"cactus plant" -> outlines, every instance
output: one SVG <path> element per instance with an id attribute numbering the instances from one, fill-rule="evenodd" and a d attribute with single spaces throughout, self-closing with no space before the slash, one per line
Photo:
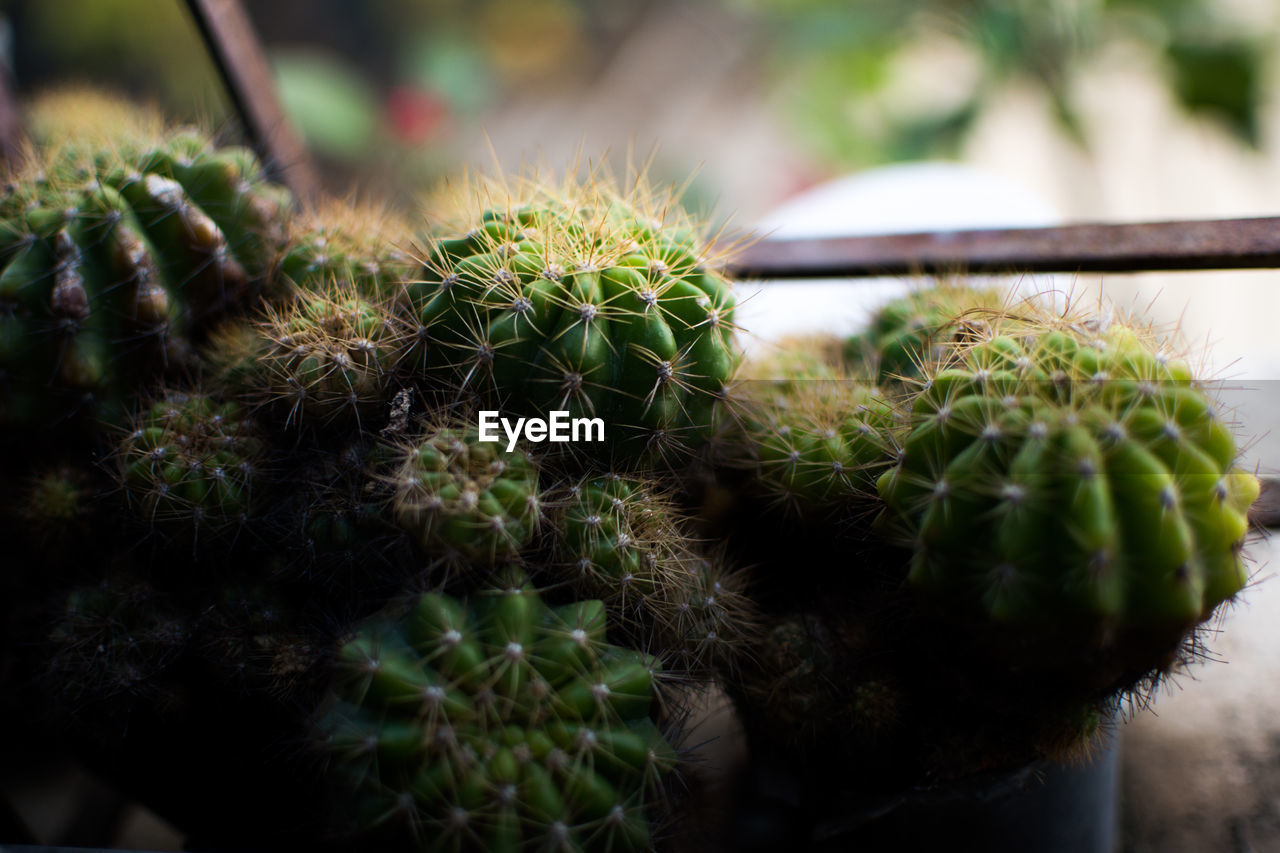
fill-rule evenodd
<path id="1" fill-rule="evenodd" d="M 357 427 L 391 396 L 393 370 L 399 360 L 401 337 L 385 300 L 364 297 L 352 282 L 335 280 L 315 284 L 282 306 L 268 306 L 251 336 L 234 326 L 219 333 L 211 360 L 220 368 L 214 382 L 239 392 L 258 405 L 272 405 L 285 413 L 284 421 L 297 426 L 334 424 Z"/>
<path id="2" fill-rule="evenodd" d="M 4 713 L 88 723 L 89 753 L 125 755 L 139 777 L 169 780 L 196 766 L 204 784 L 177 821 L 211 844 L 243 845 L 221 822 L 243 814 L 265 840 L 422 849 L 649 849 L 660 843 L 677 812 L 684 719 L 714 680 L 734 700 L 757 767 L 790 768 L 808 819 L 852 793 L 874 795 L 1081 752 L 1119 706 L 1198 650 L 1197 626 L 1244 584 L 1245 511 L 1258 492 L 1206 387 L 1135 325 L 1056 315 L 962 282 L 922 288 L 884 308 L 859 338 L 792 340 L 738 374 L 733 290 L 710 256 L 712 236 L 641 179 L 626 193 L 598 172 L 584 181 L 468 180 L 418 252 L 398 219 L 370 208 L 324 204 L 283 230 L 285 200 L 243 152 L 102 112 L 73 139 L 56 109 L 38 117 L 36 164 L 0 203 L 0 438 L 5 438 L 1 518 L 24 574 L 4 573 L 6 685 L 43 673 L 41 696 Z M 533 433 L 491 441 L 480 412 L 517 418 L 600 417 L 607 441 L 541 449 Z M 122 426 L 108 451 L 102 435 L 32 436 L 84 407 Z M 270 794 L 235 804 L 247 766 Z M 64 604 L 54 615 L 30 604 L 48 593 Z"/>
<path id="3" fill-rule="evenodd" d="M 949 346 L 969 331 L 969 326 L 976 324 L 980 333 L 985 312 L 1001 309 L 1007 299 L 999 289 L 973 285 L 960 281 L 944 280 L 913 291 L 877 309 L 866 330 L 847 339 L 844 344 L 844 359 L 854 374 L 875 384 L 897 381 L 918 381 L 924 370 L 944 354 Z"/>
<path id="4" fill-rule="evenodd" d="M 744 591 L 742 574 L 729 570 L 722 555 L 710 554 L 692 537 L 672 495 L 657 484 L 630 475 L 590 475 L 554 493 L 548 502 L 555 506 L 552 525 L 553 553 L 546 574 L 556 584 L 567 584 L 579 596 L 604 601 L 612 628 L 632 646 L 653 650 L 673 671 L 696 676 L 715 668 L 731 668 L 755 627 L 755 610 Z"/>
<path id="5" fill-rule="evenodd" d="M 255 508 L 256 490 L 262 486 L 265 449 L 256 427 L 239 404 L 218 402 L 204 393 L 165 392 L 136 416 L 116 453 L 117 475 L 134 512 L 146 523 L 191 541 L 247 524 Z"/>
<path id="6" fill-rule="evenodd" d="M 1044 666 L 1066 661 L 1089 665 L 1097 649 L 1125 658 L 1143 649 L 1124 640 L 1153 634 L 1175 640 L 1241 589 L 1247 578 L 1240 549 L 1247 531 L 1246 512 L 1258 494 L 1258 480 L 1239 468 L 1237 446 L 1206 387 L 1194 381 L 1185 363 L 1164 355 L 1134 327 L 1120 323 L 1098 328 L 1045 318 L 1033 323 L 1010 319 L 929 371 L 929 387 L 913 401 L 898 464 L 881 476 L 878 486 L 887 508 L 885 520 L 914 549 L 909 582 L 923 598 L 940 603 L 949 617 L 1012 628 L 1041 655 L 1047 643 L 1056 650 Z M 1128 664 L 1142 670 L 1161 662 L 1140 654 Z"/>
<path id="7" fill-rule="evenodd" d="M 643 456 L 678 456 L 710 435 L 716 408 L 739 360 L 733 335 L 734 294 L 728 282 L 717 272 L 706 245 L 672 198 L 640 188 L 623 194 L 598 173 L 585 183 L 570 179 L 560 188 L 537 182 L 471 183 L 463 189 L 456 230 L 441 229 L 429 239 L 425 280 L 409 289 L 414 323 L 435 346 L 425 356 L 425 373 L 448 385 L 473 390 L 513 414 L 545 417 L 548 411 L 564 410 L 573 417 L 602 418 L 607 442 L 577 449 L 621 463 Z"/>
<path id="8" fill-rule="evenodd" d="M 718 459 L 727 465 L 750 473 L 749 488 L 790 513 L 818 515 L 845 512 L 853 505 L 866 502 L 880 470 L 888 463 L 895 413 L 891 399 L 877 388 L 831 365 L 808 340 L 779 348 L 770 357 L 746 368 L 747 379 L 737 385 L 730 396 L 734 409 L 719 437 Z"/>
<path id="9" fill-rule="evenodd" d="M 658 816 L 663 782 L 677 762 L 675 752 L 649 717 L 654 695 L 652 659 L 606 643 L 603 604 L 594 600 L 550 609 L 518 574 L 464 601 L 433 593 L 421 596 L 400 620 L 367 622 L 339 649 L 334 703 L 317 725 L 333 771 L 353 785 L 357 835 L 396 840 L 418 849 L 479 849 L 568 848 L 592 850 L 643 850 L 652 842 L 651 822 Z"/>
<path id="10" fill-rule="evenodd" d="M 266 276 L 283 239 L 282 222 L 288 208 L 288 194 L 267 182 L 252 155 L 241 149 L 216 149 L 197 131 L 166 131 L 158 122 L 124 117 L 112 122 L 114 136 L 56 142 L 32 151 L 0 206 L 0 422 L 30 429 L 57 423 L 79 413 L 117 415 L 125 398 L 155 376 L 193 364 L 188 338 L 201 333 L 209 319 L 249 299 L 251 285 Z M 55 96 L 36 112 L 47 117 L 78 106 Z"/>
<path id="11" fill-rule="evenodd" d="M 542 515 L 537 469 L 527 455 L 520 451 L 505 454 L 496 443 L 479 441 L 478 431 L 472 426 L 448 425 L 428 430 L 420 439 L 407 441 L 396 449 L 389 484 L 393 490 L 392 509 L 396 522 L 414 537 L 425 553 L 455 564 L 491 565 L 516 556 L 532 542 Z"/>

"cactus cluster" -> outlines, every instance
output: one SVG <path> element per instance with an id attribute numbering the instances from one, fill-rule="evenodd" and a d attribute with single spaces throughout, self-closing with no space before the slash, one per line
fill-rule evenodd
<path id="1" fill-rule="evenodd" d="M 812 812 L 839 807 L 838 791 L 904 788 L 1079 751 L 1118 705 L 1197 650 L 1198 627 L 1246 584 L 1246 513 L 1258 491 L 1209 389 L 1139 324 L 1064 314 L 963 283 L 921 288 L 884 308 L 855 339 L 795 339 L 740 371 L 734 293 L 705 232 L 668 193 L 634 180 L 626 193 L 598 172 L 562 182 L 465 180 L 416 241 L 401 218 L 332 203 L 298 214 L 244 151 L 110 111 L 57 102 L 36 112 L 36 147 L 0 205 L 0 519 L 22 573 L 3 571 L 0 677 L 35 686 L 30 701 L 0 705 L 0 719 L 20 727 L 53 724 L 100 767 L 137 769 L 123 783 L 205 842 L 417 849 L 648 849 L 690 827 L 699 775 L 683 723 L 712 686 L 728 694 L 747 733 L 754 767 L 792 767 Z M 557 443 L 482 435 L 481 410 L 513 418 L 600 417 L 606 441 Z M 200 796 L 175 803 L 175 781 L 199 785 Z"/>

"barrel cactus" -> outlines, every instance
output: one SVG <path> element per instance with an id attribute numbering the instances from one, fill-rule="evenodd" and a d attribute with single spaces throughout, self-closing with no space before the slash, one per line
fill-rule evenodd
<path id="1" fill-rule="evenodd" d="M 966 345 L 929 372 L 929 385 L 912 403 L 897 465 L 882 475 L 877 485 L 886 505 L 885 524 L 914 549 L 909 578 L 912 588 L 949 616 L 1010 629 L 1037 654 L 1055 650 L 1041 665 L 1078 665 L 1100 650 L 1139 670 L 1160 663 L 1141 654 L 1146 643 L 1124 641 L 1156 636 L 1170 644 L 1241 589 L 1247 578 L 1241 550 L 1247 529 L 1246 511 L 1258 494 L 1258 480 L 1239 468 L 1237 447 L 1207 388 L 1193 380 L 1186 364 L 1162 354 L 1139 330 L 1119 322 L 1106 327 L 1015 318 L 999 322 L 983 340 Z"/>
<path id="2" fill-rule="evenodd" d="M 64 422 L 73 415 L 118 414 L 126 397 L 150 379 L 193 362 L 189 340 L 202 334 L 211 318 L 248 301 L 271 268 L 281 245 L 289 201 L 287 193 L 267 181 L 252 154 L 241 148 L 215 148 L 206 136 L 191 130 L 166 130 L 157 122 L 125 118 L 112 122 L 112 137 L 55 141 L 32 151 L 27 164 L 13 176 L 0 210 L 0 423 L 31 429 Z M 55 97 L 36 112 L 47 117 L 75 106 Z"/>
<path id="3" fill-rule="evenodd" d="M 738 361 L 733 322 L 735 299 L 731 286 L 708 256 L 708 246 L 672 198 L 639 190 L 623 194 L 597 174 L 590 183 L 568 181 L 559 188 L 532 181 L 499 185 L 476 182 L 464 188 L 457 221 L 430 236 L 424 280 L 409 288 L 414 323 L 429 341 L 423 371 L 440 382 L 475 392 L 512 414 L 545 417 L 549 411 L 564 410 L 574 418 L 602 418 L 606 442 L 576 447 L 592 456 L 633 464 L 643 457 L 678 457 L 710 436 L 718 406 Z"/>
<path id="4" fill-rule="evenodd" d="M 661 789 L 677 762 L 676 753 L 650 718 L 655 688 L 652 658 L 606 643 L 604 605 L 590 600 L 552 609 L 517 575 L 464 601 L 435 593 L 421 596 L 402 619 L 366 622 L 339 650 L 333 703 L 317 727 L 333 773 L 353 788 L 356 836 L 423 849 L 522 849 L 645 850 L 652 844 L 652 822 L 660 817 Z"/>
<path id="5" fill-rule="evenodd" d="M 265 445 L 257 428 L 242 407 L 233 402 L 220 402 L 203 393 L 165 392 L 136 416 L 116 452 L 116 473 L 131 506 L 142 521 L 172 535 L 195 540 L 203 536 L 236 530 L 248 522 L 261 496 L 257 491 L 265 485 Z"/>
<path id="6" fill-rule="evenodd" d="M 430 429 L 419 439 L 408 440 L 391 454 L 393 470 L 387 477 L 392 494 L 392 512 L 397 523 L 416 539 L 425 554 L 460 565 L 492 565 L 517 556 L 533 541 L 543 514 L 536 466 L 523 451 L 504 452 L 496 442 L 481 442 L 476 428 L 457 424 Z"/>
<path id="7" fill-rule="evenodd" d="M 946 350 L 974 326 L 981 331 L 984 313 L 999 310 L 1008 300 L 999 289 L 946 280 L 917 289 L 877 309 L 866 330 L 847 339 L 844 344 L 844 359 L 854 374 L 875 384 L 899 381 L 918 381 L 927 367 L 945 354 Z"/>

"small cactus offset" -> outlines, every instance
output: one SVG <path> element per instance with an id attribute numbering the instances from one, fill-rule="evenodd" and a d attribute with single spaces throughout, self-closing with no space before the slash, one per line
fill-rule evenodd
<path id="1" fill-rule="evenodd" d="M 202 393 L 165 392 L 134 419 L 130 431 L 121 442 L 116 455 L 118 478 L 136 515 L 147 524 L 190 539 L 240 528 L 250 520 L 267 477 L 264 468 L 265 447 L 259 433 L 244 408 L 233 402 L 222 403 Z"/>
<path id="2" fill-rule="evenodd" d="M 429 430 L 423 437 L 404 443 L 394 451 L 389 485 L 393 491 L 392 509 L 396 522 L 417 541 L 425 554 L 464 564 L 492 565 L 516 556 L 533 542 L 543 514 L 536 466 L 522 451 L 504 453 L 497 442 L 481 442 L 476 428 L 458 425 Z"/>
<path id="3" fill-rule="evenodd" d="M 572 417 L 602 418 L 608 440 L 594 452 L 621 461 L 686 454 L 710 436 L 718 407 L 739 359 L 734 337 L 732 289 L 707 256 L 708 246 L 669 197 L 639 189 L 624 194 L 598 173 L 585 182 L 569 179 L 560 188 L 532 180 L 498 185 L 474 181 L 463 189 L 455 230 L 441 229 L 429 240 L 425 280 L 409 287 L 413 319 L 433 345 L 426 356 L 426 373 L 447 385 L 460 385 L 518 415 L 543 416 L 551 410 L 566 410 Z"/>
<path id="4" fill-rule="evenodd" d="M 366 623 L 338 651 L 334 704 L 317 724 L 332 772 L 353 784 L 356 837 L 424 849 L 503 850 L 529 849 L 644 850 L 651 846 L 653 822 L 661 818 L 663 784 L 678 762 L 676 753 L 649 717 L 654 701 L 654 660 L 606 643 L 604 608 L 595 600 L 549 609 L 519 575 L 463 601 L 438 594 L 422 595 L 402 619 Z"/>
<path id="5" fill-rule="evenodd" d="M 942 281 L 912 292 L 887 304 L 878 310 L 865 331 L 846 340 L 844 344 L 844 360 L 854 374 L 873 383 L 882 384 L 897 381 L 918 382 L 927 366 L 943 356 L 953 343 L 975 330 L 981 332 L 984 313 L 1001 309 L 1007 300 L 1002 291 L 992 287 L 980 287 L 954 281 Z"/>
<path id="6" fill-rule="evenodd" d="M 232 328 L 219 334 L 220 350 L 212 357 L 224 368 L 218 379 L 232 388 L 247 386 L 248 398 L 258 403 L 272 405 L 283 412 L 285 422 L 294 425 L 343 426 L 359 429 L 363 420 L 378 412 L 391 395 L 391 376 L 399 358 L 402 340 L 385 301 L 363 296 L 351 282 L 320 282 L 283 306 L 269 308 L 256 325 L 256 336 L 248 337 Z"/>
<path id="7" fill-rule="evenodd" d="M 387 212 L 373 207 L 331 203 L 312 213 L 297 226 L 280 264 L 280 272 L 283 278 L 296 287 L 306 289 L 313 284 L 337 281 L 350 283 L 359 296 L 375 300 L 399 293 L 406 283 L 414 280 L 419 266 L 413 255 L 405 247 L 411 244 L 409 228 Z"/>
<path id="8" fill-rule="evenodd" d="M 553 555 L 547 577 L 556 583 L 567 583 L 578 595 L 604 601 L 612 627 L 632 645 L 654 650 L 677 672 L 700 674 L 711 668 L 730 668 L 755 627 L 755 608 L 744 593 L 741 575 L 728 570 L 717 555 L 704 554 L 690 535 L 673 497 L 657 485 L 629 475 L 587 476 L 550 501 L 557 506 L 551 527 L 554 535 Z"/>
<path id="9" fill-rule="evenodd" d="M 748 378 L 738 385 L 731 396 L 735 410 L 721 434 L 718 456 L 728 467 L 744 469 L 751 475 L 750 488 L 787 512 L 818 515 L 845 512 L 860 503 L 865 505 L 880 471 L 889 463 L 891 444 L 890 432 L 896 417 L 892 400 L 878 388 L 843 372 L 813 351 L 808 340 L 778 349 L 767 358 L 744 369 Z"/>

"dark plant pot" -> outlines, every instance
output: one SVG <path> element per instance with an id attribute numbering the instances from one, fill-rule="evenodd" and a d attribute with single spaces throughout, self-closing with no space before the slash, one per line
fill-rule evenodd
<path id="1" fill-rule="evenodd" d="M 883 804 L 814 826 L 814 842 L 824 849 L 830 843 L 862 849 L 948 849 L 962 840 L 965 846 L 994 853 L 1114 853 L 1118 842 L 1119 738 L 1113 735 L 1108 746 L 1082 767 L 1037 763 L 1008 774 L 961 782 L 929 791 L 910 792 Z"/>
<path id="2" fill-rule="evenodd" d="M 971 849 L 994 853 L 1112 853 L 1118 848 L 1120 735 L 1112 732 L 1107 743 L 1087 764 L 1071 766 L 1037 762 L 1008 773 L 988 774 L 926 789 L 917 789 L 878 799 L 863 794 L 837 795 L 816 808 L 811 799 L 800 793 L 805 784 L 773 768 L 758 768 L 753 795 L 739 805 L 728 848 L 750 850 L 778 849 L 776 845 L 818 851 L 877 851 Z"/>

